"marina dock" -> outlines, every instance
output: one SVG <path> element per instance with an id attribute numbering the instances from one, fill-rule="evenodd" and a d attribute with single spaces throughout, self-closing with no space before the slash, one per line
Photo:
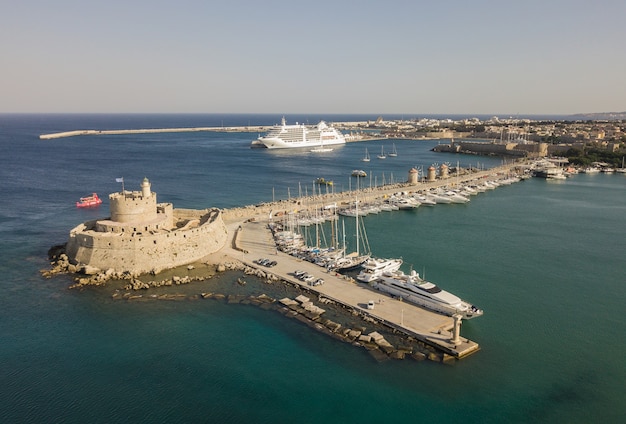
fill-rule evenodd
<path id="1" fill-rule="evenodd" d="M 328 299 L 358 313 L 369 317 L 399 332 L 428 344 L 456 358 L 462 358 L 479 350 L 479 344 L 460 336 L 454 342 L 454 319 L 390 297 L 362 283 L 352 281 L 340 274 L 328 271 L 324 268 L 277 250 L 267 220 L 254 220 L 239 224 L 231 224 L 230 232 L 235 235 L 235 242 L 223 249 L 222 253 L 251 267 L 258 268 L 271 273 L 288 282 L 299 285 L 321 298 Z M 312 288 L 294 276 L 295 270 L 303 270 L 316 277 L 323 278 L 326 283 Z M 261 267 L 254 262 L 260 258 L 269 258 L 277 261 L 277 265 L 270 269 Z M 374 300 L 374 309 L 367 309 L 367 303 Z"/>
<path id="2" fill-rule="evenodd" d="M 460 318 L 455 319 L 391 297 L 363 284 L 314 264 L 292 256 L 277 249 L 269 225 L 272 219 L 271 215 L 281 211 L 311 211 L 329 204 L 343 205 L 354 201 L 355 197 L 364 202 L 376 202 L 398 192 L 412 192 L 428 190 L 438 187 L 465 183 L 471 181 L 487 181 L 491 179 L 502 179 L 521 163 L 511 163 L 494 169 L 469 173 L 458 177 L 414 184 L 405 183 L 338 193 L 330 193 L 251 206 L 224 210 L 224 219 L 233 239 L 220 253 L 239 261 L 250 267 L 274 274 L 281 279 L 316 294 L 319 299 L 329 299 L 361 315 L 366 316 L 408 337 L 412 337 L 456 358 L 462 358 L 480 350 L 478 343 L 460 336 Z M 324 284 L 312 287 L 297 278 L 293 273 L 298 269 L 324 280 Z M 255 263 L 259 258 L 268 258 L 277 262 L 276 266 L 268 269 Z M 370 301 L 374 302 L 374 309 L 367 308 Z"/>

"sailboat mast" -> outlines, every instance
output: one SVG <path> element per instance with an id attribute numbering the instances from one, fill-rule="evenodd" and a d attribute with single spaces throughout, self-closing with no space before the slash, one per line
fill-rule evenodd
<path id="1" fill-rule="evenodd" d="M 358 197 L 356 198 L 355 209 L 355 213 L 356 233 L 356 250 L 357 258 L 359 255 L 359 223 L 358 219 L 359 215 L 358 206 Z"/>

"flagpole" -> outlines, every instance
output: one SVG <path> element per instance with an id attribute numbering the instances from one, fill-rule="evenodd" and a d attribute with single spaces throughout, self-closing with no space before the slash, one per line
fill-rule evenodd
<path id="1" fill-rule="evenodd" d="M 118 182 L 122 184 L 122 194 L 124 194 L 124 178 L 122 177 L 118 178 L 116 178 L 116 182 Z"/>

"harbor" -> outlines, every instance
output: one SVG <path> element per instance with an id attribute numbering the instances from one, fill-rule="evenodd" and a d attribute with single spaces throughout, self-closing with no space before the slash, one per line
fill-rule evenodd
<path id="1" fill-rule="evenodd" d="M 223 248 L 221 253 L 233 259 L 239 260 L 247 266 L 254 268 L 262 268 L 255 262 L 260 258 L 271 258 L 277 262 L 270 270 L 265 270 L 290 283 L 295 284 L 312 293 L 319 299 L 331 300 L 358 314 L 366 316 L 384 325 L 409 337 L 413 337 L 438 349 L 456 358 L 462 358 L 477 351 L 480 347 L 477 343 L 460 336 L 460 320 L 433 312 L 401 300 L 392 298 L 372 289 L 367 285 L 346 278 L 340 274 L 328 271 L 324 268 L 277 250 L 266 221 L 251 220 L 244 223 L 240 227 L 230 228 L 237 234 L 234 245 Z M 324 280 L 324 284 L 311 286 L 297 278 L 294 273 L 298 269 Z M 370 302 L 374 303 L 373 309 L 367 309 Z"/>
<path id="2" fill-rule="evenodd" d="M 219 269 L 236 262 L 234 269 L 254 269 L 259 277 L 292 285 L 308 295 L 280 299 L 281 311 L 294 313 L 315 328 L 321 325 L 319 321 L 325 304 L 339 305 L 352 316 L 357 316 L 369 323 L 375 323 L 405 341 L 414 341 L 435 350 L 439 355 L 428 354 L 412 348 L 396 348 L 375 330 L 364 336 L 360 330 L 347 330 L 343 336 L 379 355 L 403 355 L 406 349 L 415 357 L 445 361 L 449 358 L 460 359 L 479 351 L 479 344 L 461 335 L 462 320 L 473 316 L 453 308 L 445 313 L 410 301 L 411 296 L 391 295 L 341 272 L 335 266 L 303 258 L 302 253 L 282 245 L 278 236 L 289 223 L 283 220 L 296 215 L 301 218 L 329 209 L 324 205 L 333 204 L 334 220 L 338 209 L 349 207 L 356 197 L 365 204 L 401 204 L 400 200 L 411 201 L 414 208 L 418 205 L 417 196 L 470 186 L 495 188 L 497 184 L 508 184 L 521 178 L 512 175 L 520 172 L 519 164 L 513 163 L 486 171 L 466 172 L 451 178 L 445 165 L 440 169 L 438 178 L 431 170 L 422 183 L 417 180 L 415 172 L 410 172 L 407 182 L 343 192 L 322 194 L 230 209 L 198 211 L 174 210 L 174 218 L 180 221 L 180 237 L 169 231 L 162 233 L 155 225 L 149 236 L 138 233 L 136 243 L 143 243 L 145 252 L 150 253 L 144 258 L 137 256 L 129 263 L 126 254 L 110 262 L 115 256 L 112 235 L 116 239 L 124 234 L 123 223 L 114 225 L 120 206 L 111 206 L 112 219 L 93 224 L 82 224 L 74 229 L 66 250 L 74 262 L 77 255 L 91 258 L 84 268 L 72 267 L 64 255 L 65 271 L 91 273 L 91 277 L 78 278 L 74 288 L 92 284 L 100 285 L 108 279 L 121 279 L 131 276 L 125 296 L 116 291 L 113 297 L 132 300 L 145 298 L 136 291 L 162 285 L 142 282 L 139 277 L 155 266 L 151 258 L 162 257 L 157 263 L 163 267 L 171 254 L 190 262 L 213 263 Z M 141 185 L 142 191 L 126 192 L 132 202 L 153 203 L 143 210 L 171 210 L 171 204 L 156 204 L 156 195 L 151 192 L 149 180 L 145 178 Z M 209 249 L 205 257 L 195 259 L 187 253 L 186 240 L 194 245 L 193 252 Z M 110 271 L 123 261 L 135 269 L 116 273 Z M 342 326 L 326 319 L 328 332 L 338 331 Z M 170 235 L 174 236 L 166 250 L 150 247 L 163 244 Z M 298 302 L 314 309 L 300 316 L 295 312 L 302 309 Z M 124 244 L 136 237 L 134 233 L 114 242 Z M 473 315 L 482 316 L 482 311 L 471 306 Z M 198 219 L 206 224 L 196 229 L 194 222 Z M 111 232 L 98 232 L 97 228 L 111 227 Z M 112 195 L 117 202 L 122 201 L 121 193 Z M 218 234 L 227 239 L 215 245 Z M 151 214 L 146 222 L 160 221 Z M 175 276 L 177 286 L 182 281 L 180 276 Z M 348 338 L 358 333 L 358 341 Z M 97 248 L 101 244 L 107 244 L 107 248 Z M 164 268 L 180 267 L 183 263 Z M 263 303 L 269 298 L 263 293 Z M 449 196 L 444 203 L 452 203 Z M 387 203 L 394 198 L 398 203 Z M 309 279 L 300 278 L 305 273 Z M 431 283 L 421 280 L 432 288 Z"/>
<path id="3" fill-rule="evenodd" d="M 275 218 L 274 213 L 282 208 L 298 207 L 300 213 L 309 213 L 329 202 L 346 205 L 356 197 L 366 202 L 376 203 L 389 198 L 399 191 L 406 194 L 414 190 L 423 192 L 449 185 L 450 181 L 440 180 L 421 183 L 417 186 L 405 183 L 374 189 L 363 189 L 350 192 L 321 194 L 307 199 L 298 198 L 288 201 L 292 205 L 285 205 L 284 201 L 222 211 L 232 239 L 210 259 L 214 262 L 222 263 L 232 261 L 240 262 L 247 267 L 260 271 L 261 275 L 269 274 L 282 281 L 299 287 L 322 305 L 329 301 L 340 305 L 351 313 L 365 317 L 409 338 L 416 339 L 451 357 L 460 359 L 478 351 L 480 347 L 478 343 L 461 336 L 462 315 L 445 315 L 405 301 L 400 297 L 388 295 L 352 278 L 283 251 L 279 247 L 272 231 Z M 457 186 L 472 181 L 503 181 L 517 165 L 512 164 L 467 176 L 454 182 Z M 312 284 L 299 278 L 296 271 L 310 275 L 311 279 L 324 282 L 319 284 Z M 259 261 L 262 257 L 272 262 L 271 269 Z"/>
<path id="4" fill-rule="evenodd" d="M 156 204 L 156 195 L 151 192 L 148 179 L 144 178 L 141 192 L 127 192 L 135 202 L 151 203 L 146 208 L 131 212 L 138 216 L 150 213 L 132 225 L 117 222 L 114 216 L 125 217 L 126 212 L 137 208 L 132 205 L 116 206 L 110 221 L 84 224 L 72 230 L 67 252 L 73 264 L 85 258 L 92 268 L 103 270 L 117 269 L 121 263 L 131 275 L 148 274 L 198 261 L 211 262 L 219 268 L 228 263 L 237 263 L 233 269 L 255 270 L 256 274 L 291 285 L 308 294 L 271 301 L 274 305 L 283 304 L 281 311 L 309 311 L 301 316 L 316 329 L 325 304 L 339 305 L 351 315 L 381 326 L 406 340 L 415 340 L 443 354 L 438 358 L 463 358 L 479 350 L 478 343 L 460 335 L 463 320 L 483 315 L 483 310 L 425 280 L 413 270 L 409 276 L 398 270 L 403 260 L 397 260 L 397 267 L 362 277 L 344 273 L 338 262 L 353 263 L 352 269 L 364 268 L 365 259 L 354 262 L 359 256 L 358 217 L 366 214 L 434 206 L 438 204 L 468 203 L 471 196 L 530 177 L 529 164 L 523 159 L 489 169 L 452 167 L 446 163 L 419 170 L 414 167 L 408 169 L 406 178 L 394 183 L 392 174 L 390 183 L 378 184 L 365 170 L 352 170 L 347 190 L 336 191 L 333 182 L 320 177 L 315 180 L 311 195 L 298 189 L 298 196 L 240 207 L 206 210 L 174 210 L 172 204 Z M 280 126 L 254 128 L 259 132 L 272 128 L 267 137 L 260 137 L 250 147 L 262 144 L 269 149 L 300 146 L 302 139 L 306 145 L 345 143 L 345 137 L 321 121 L 317 126 L 287 125 L 284 117 Z M 330 221 L 336 222 L 339 215 L 356 218 L 357 250 L 346 257 L 345 233 L 341 259 L 337 258 L 338 237 L 333 240 L 334 259 L 321 255 L 312 258 L 309 251 L 332 248 L 302 238 L 303 227 Z M 130 134 L 153 132 L 223 131 L 247 132 L 251 127 L 197 127 L 143 130 L 80 131 L 42 135 L 43 139 L 77 135 Z M 359 335 L 359 344 L 373 341 L 391 352 L 393 347 L 375 331 L 367 335 Z M 125 289 L 135 291 L 161 285 L 145 283 L 134 277 Z M 288 233 L 301 239 L 298 246 L 285 246 L 277 233 Z M 99 271 L 94 278 L 80 278 L 77 287 L 108 278 Z M 131 260 L 125 253 L 124 245 L 129 242 L 141 247 Z M 144 295 L 115 293 L 115 298 L 140 299 Z M 368 245 L 362 258 L 371 258 L 374 264 L 378 260 Z M 139 222 L 149 234 L 136 233 Z M 397 157 L 396 147 L 394 143 L 388 156 Z M 339 329 L 331 322 L 327 327 L 331 332 Z M 387 158 L 382 145 L 379 159 Z M 352 335 L 361 332 L 355 329 L 346 331 Z M 117 194 L 125 203 L 127 195 Z M 163 227 L 155 222 L 171 222 Z M 263 295 L 263 302 L 272 297 Z"/>
<path id="5" fill-rule="evenodd" d="M 624 175 L 579 173 L 561 181 L 533 178 L 474 196 L 469 203 L 417 207 L 407 211 L 383 212 L 363 218 L 374 256 L 404 259 L 403 270 L 408 273 L 410 266 L 442 287 L 484 308 L 484 316 L 463 322 L 460 336 L 478 343 L 480 350 L 461 359 L 416 361 L 408 352 L 402 360 L 379 349 L 388 358 L 382 362 L 359 339 L 376 331 L 399 351 L 413 338 L 352 315 L 353 309 L 321 301 L 311 286 L 256 277 L 257 273 L 271 274 L 280 266 L 218 272 L 203 264 L 137 277 L 144 283 L 180 277 L 181 284 L 134 290 L 121 290 L 130 280 L 70 290 L 75 274 L 44 279 L 37 272 L 50 266 L 45 254 L 50 245 L 66 241 L 69 230 L 79 223 L 108 215 L 108 194 L 120 189 L 114 178 L 124 176 L 126 188 L 135 189 L 146 175 L 161 200 L 190 210 L 216 206 L 231 218 L 245 208 L 247 218 L 273 211 L 300 209 L 294 201 L 317 199 L 319 206 L 331 199 L 311 194 L 315 178 L 333 179 L 336 202 L 351 202 L 355 196 L 338 194 L 349 186 L 351 169 L 365 169 L 368 177 L 360 180 L 362 190 L 369 189 L 369 175 L 406 180 L 408 169 L 460 159 L 461 169 L 499 166 L 501 159 L 430 152 L 435 143 L 394 140 L 400 156 L 377 161 L 381 143 L 350 144 L 327 155 L 248 149 L 256 134 L 189 133 L 135 136 L 77 137 L 45 142 L 37 135 L 67 128 L 126 128 L 203 126 L 181 117 L 144 119 L 120 117 L 52 117 L 12 117 L 4 132 L 8 155 L 5 159 L 5 292 L 3 309 L 7 391 L 26 394 L 7 406 L 10 422 L 53 415 L 60 420 L 79 420 L 100 404 L 103 420 L 113 421 L 130 412 L 135 417 L 170 413 L 183 403 L 187 421 L 226 421 L 215 409 L 239 411 L 242 403 L 251 407 L 234 422 L 255 416 L 272 422 L 329 404 L 337 406 L 327 414 L 313 414 L 311 421 L 329 421 L 348 404 L 355 419 L 432 419 L 433 410 L 438 419 L 499 416 L 518 422 L 531 416 L 541 421 L 581 421 L 597 415 L 610 422 L 618 419 L 619 389 L 624 376 L 617 353 L 624 350 L 623 324 L 614 313 L 623 302 L 619 253 L 624 251 Z M 419 183 L 391 189 L 372 187 L 372 193 L 416 192 L 437 183 Z M 77 208 L 74 202 L 95 191 L 104 201 L 98 208 Z M 318 321 L 308 320 L 300 296 L 325 310 Z M 109 405 L 133 405 L 123 393 L 140 393 L 144 407 L 127 411 Z M 54 411 L 41 407 L 81 398 L 81 407 Z M 363 332 L 353 342 L 341 337 L 346 330 Z M 206 279 L 181 285 L 187 275 L 195 277 L 202 273 Z M 260 413 L 266 407 L 287 412 L 280 416 Z M 367 146 L 372 157 L 370 164 L 361 162 Z M 338 331 L 329 330 L 330 320 L 342 326 Z M 296 260 L 296 270 L 313 264 Z M 247 264 L 261 258 L 245 254 Z M 314 235 L 315 224 L 301 230 Z M 280 301 L 286 298 L 298 303 L 287 306 Z M 216 297 L 203 299 L 201 293 L 213 293 Z M 117 288 L 124 297 L 111 298 Z M 350 231 L 355 218 L 345 220 Z M 266 257 L 281 263 L 271 251 Z M 242 225 L 244 236 L 252 222 Z M 233 251 L 239 263 L 243 252 Z M 219 119 L 205 124 L 220 126 Z"/>
<path id="6" fill-rule="evenodd" d="M 42 134 L 38 137 L 43 140 L 47 140 L 78 136 L 117 135 L 140 134 L 175 133 L 208 132 L 243 133 L 263 133 L 277 127 L 274 125 L 258 125 L 236 126 L 225 126 L 190 127 L 162 128 L 115 129 L 104 130 L 90 129 L 82 129 Z M 364 126 L 367 122 L 341 122 L 334 124 L 339 128 L 346 130 L 357 129 Z M 363 136 L 355 138 L 348 137 L 346 141 L 362 141 L 363 138 L 370 139 L 377 139 L 381 137 L 367 137 Z"/>

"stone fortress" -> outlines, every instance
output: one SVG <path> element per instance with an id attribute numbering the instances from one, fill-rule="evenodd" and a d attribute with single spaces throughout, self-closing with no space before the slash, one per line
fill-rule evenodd
<path id="1" fill-rule="evenodd" d="M 104 219 L 85 222 L 72 229 L 66 247 L 66 253 L 71 263 L 85 265 L 102 270 L 112 270 L 117 272 L 154 273 L 194 262 L 221 249 L 227 241 L 228 231 L 219 209 L 192 210 L 188 209 L 174 209 L 172 203 L 157 203 L 157 194 L 151 191 L 151 184 L 146 177 L 141 184 L 141 191 L 125 191 L 109 194 L 110 208 L 110 217 Z"/>

